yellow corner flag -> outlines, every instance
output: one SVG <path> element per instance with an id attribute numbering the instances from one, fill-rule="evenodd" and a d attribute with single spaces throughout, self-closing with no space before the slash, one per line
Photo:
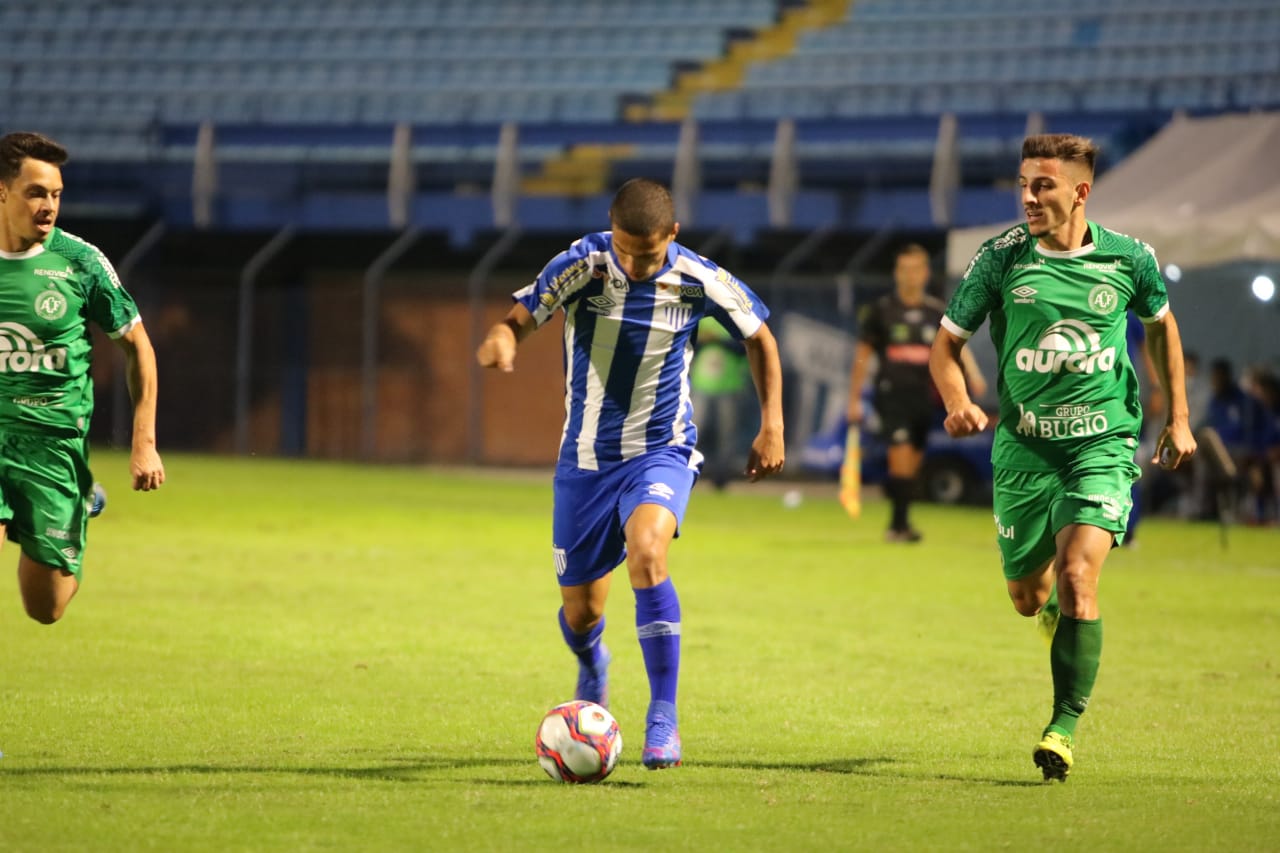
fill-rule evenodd
<path id="1" fill-rule="evenodd" d="M 856 519 L 860 517 L 861 509 L 861 473 L 860 428 L 857 424 L 851 424 L 847 427 L 845 453 L 840 473 L 840 501 L 850 517 Z"/>

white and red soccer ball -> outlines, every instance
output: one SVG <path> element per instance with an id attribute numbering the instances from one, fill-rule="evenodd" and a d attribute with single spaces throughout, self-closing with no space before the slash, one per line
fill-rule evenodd
<path id="1" fill-rule="evenodd" d="M 535 747 L 539 763 L 552 779 L 570 783 L 592 783 L 601 781 L 613 771 L 622 749 L 622 740 L 618 724 L 612 715 L 598 704 L 575 699 L 552 708 L 543 719 L 537 731 Z"/>

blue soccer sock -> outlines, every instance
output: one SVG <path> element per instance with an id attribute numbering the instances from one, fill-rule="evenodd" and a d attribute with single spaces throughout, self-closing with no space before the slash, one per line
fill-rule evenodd
<path id="1" fill-rule="evenodd" d="M 681 614 L 678 597 L 669 577 L 657 586 L 635 590 L 637 632 L 650 684 L 651 701 L 661 701 L 675 704 L 676 698 L 680 657 Z"/>
<path id="2" fill-rule="evenodd" d="M 566 621 L 563 606 L 558 613 L 559 623 L 565 642 L 578 659 L 581 664 L 591 670 L 592 674 L 598 674 L 597 669 L 600 663 L 604 652 L 601 640 L 605 625 L 605 620 L 603 616 L 597 625 L 586 633 L 580 634 L 573 631 Z"/>

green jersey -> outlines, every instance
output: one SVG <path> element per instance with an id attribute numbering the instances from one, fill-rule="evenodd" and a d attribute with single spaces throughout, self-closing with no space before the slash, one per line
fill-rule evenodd
<path id="1" fill-rule="evenodd" d="M 1091 241 L 1078 249 L 1059 253 L 1042 248 L 1024 223 L 983 244 L 969 265 L 941 324 L 954 334 L 968 339 L 988 317 L 998 360 L 998 392 L 1001 411 L 991 458 L 995 467 L 1020 471 L 1055 471 L 1074 459 L 1136 448 L 1141 416 L 1138 381 L 1126 348 L 1126 311 L 1131 310 L 1145 323 L 1155 322 L 1169 310 L 1167 294 L 1151 246 L 1088 222 Z"/>
<path id="2" fill-rule="evenodd" d="M 20 254 L 0 252 L 0 432 L 84 437 L 94 407 L 90 371 L 92 341 L 88 321 L 94 322 L 114 339 L 128 332 L 139 320 L 135 302 L 122 287 L 112 266 L 96 247 L 55 227 L 43 242 Z"/>

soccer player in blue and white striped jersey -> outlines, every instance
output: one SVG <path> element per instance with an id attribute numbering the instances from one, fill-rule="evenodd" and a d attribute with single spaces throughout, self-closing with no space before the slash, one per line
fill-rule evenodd
<path id="1" fill-rule="evenodd" d="M 563 637 L 580 662 L 576 697 L 608 705 L 607 672 L 610 656 L 601 640 L 605 625 L 604 611 L 613 569 L 625 560 L 636 601 L 636 625 L 651 689 L 642 761 L 650 770 L 680 765 L 682 756 L 676 709 L 681 627 L 680 604 L 667 570 L 667 552 L 682 519 L 703 459 L 696 446 L 689 378 L 697 325 L 708 314 L 744 343 L 761 408 L 761 426 L 748 455 L 745 475 L 753 481 L 782 470 L 784 459 L 781 372 L 776 341 L 765 323 L 769 311 L 753 292 L 725 270 L 675 242 L 679 228 L 670 194 L 660 183 L 634 178 L 619 188 L 609 212 L 612 231 L 588 234 L 553 259 L 530 285 L 513 294 L 514 305 L 504 320 L 491 328 L 476 355 L 481 365 L 511 372 L 518 342 L 563 309 L 566 416 L 554 482 L 553 554 L 563 602 L 559 617 Z"/>

